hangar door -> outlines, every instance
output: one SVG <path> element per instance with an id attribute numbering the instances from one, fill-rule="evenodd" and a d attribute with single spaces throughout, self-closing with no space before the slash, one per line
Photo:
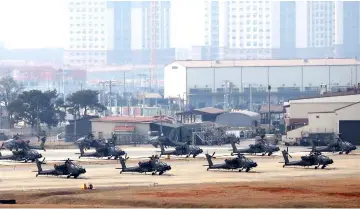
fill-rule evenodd
<path id="1" fill-rule="evenodd" d="M 340 120 L 339 123 L 339 133 L 341 133 L 344 140 L 356 145 L 360 145 L 360 121 L 358 120 Z"/>

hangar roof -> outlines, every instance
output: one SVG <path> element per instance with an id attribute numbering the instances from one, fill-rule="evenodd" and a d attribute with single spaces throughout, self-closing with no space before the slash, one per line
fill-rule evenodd
<path id="1" fill-rule="evenodd" d="M 200 68 L 200 67 L 204 68 L 225 67 L 283 67 L 306 66 L 334 66 L 355 65 L 359 65 L 360 62 L 355 59 L 289 59 L 287 60 L 223 60 L 219 61 L 211 60 L 181 60 L 175 61 L 169 65 L 176 63 L 185 67 L 192 68 Z"/>
<path id="2" fill-rule="evenodd" d="M 137 117 L 129 116 L 109 116 L 107 117 L 95 118 L 90 120 L 90 121 L 95 122 L 104 122 L 131 123 L 149 123 L 158 122 L 160 121 L 160 117 L 158 116 L 147 117 L 143 116 L 135 116 Z M 166 116 L 161 116 L 161 118 L 162 122 L 166 123 L 167 122 L 172 122 L 173 120 L 174 119 Z"/>
<path id="3" fill-rule="evenodd" d="M 290 100 L 289 102 L 291 107 L 291 104 L 310 103 L 350 103 L 359 102 L 360 100 L 360 94 L 354 94 L 350 95 L 340 95 L 328 97 L 323 97 L 309 98 Z"/>
<path id="4" fill-rule="evenodd" d="M 234 114 L 238 113 L 252 117 L 256 117 L 254 118 L 260 117 L 260 114 L 258 113 L 246 110 L 237 110 L 232 112 L 230 112 Z"/>
<path id="5" fill-rule="evenodd" d="M 350 107 L 354 105 L 360 104 L 360 102 L 356 102 L 351 104 L 335 109 L 332 111 L 325 111 L 313 112 L 309 112 L 309 114 L 324 113 L 334 113 L 338 111 L 339 110 L 340 110 Z"/>
<path id="6" fill-rule="evenodd" d="M 282 105 L 270 105 L 270 111 L 273 113 L 280 113 L 284 112 L 284 106 Z M 263 113 L 268 113 L 269 111 L 269 105 L 267 104 L 263 104 L 262 106 L 261 104 L 260 111 L 258 112 Z"/>
<path id="7" fill-rule="evenodd" d="M 185 111 L 180 113 L 176 113 L 176 115 L 212 115 L 221 114 L 225 112 L 224 110 L 212 107 L 203 107 L 205 108 L 193 109 L 195 110 Z"/>

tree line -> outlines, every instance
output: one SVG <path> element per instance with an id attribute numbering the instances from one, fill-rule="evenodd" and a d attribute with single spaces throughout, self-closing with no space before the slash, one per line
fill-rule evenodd
<path id="1" fill-rule="evenodd" d="M 12 77 L 8 76 L 0 79 L 0 101 L 7 111 L 7 118 L 11 127 L 18 122 L 22 121 L 33 128 L 37 126 L 37 124 L 46 124 L 48 128 L 55 127 L 60 123 L 66 121 L 66 112 L 72 115 L 77 119 L 81 118 L 88 115 L 89 110 L 95 110 L 99 112 L 105 111 L 106 107 L 99 103 L 98 96 L 99 92 L 87 89 L 78 91 L 69 95 L 65 100 L 62 98 L 56 90 L 50 90 L 46 91 L 34 90 L 25 91 L 23 86 L 17 82 Z"/>

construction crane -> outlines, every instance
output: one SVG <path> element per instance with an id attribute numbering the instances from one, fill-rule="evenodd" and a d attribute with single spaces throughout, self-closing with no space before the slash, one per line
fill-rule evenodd
<path id="1" fill-rule="evenodd" d="M 157 83 L 156 73 L 156 60 L 157 40 L 157 23 L 156 18 L 157 16 L 156 9 L 159 2 L 155 1 L 150 1 L 150 19 L 149 17 L 150 25 L 150 74 L 149 83 L 150 91 L 154 88 L 156 83 Z"/>

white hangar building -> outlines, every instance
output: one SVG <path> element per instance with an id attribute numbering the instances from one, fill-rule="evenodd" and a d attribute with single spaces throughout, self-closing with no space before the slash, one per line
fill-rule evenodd
<path id="1" fill-rule="evenodd" d="M 317 98 L 309 98 L 293 100 L 290 100 L 288 105 L 286 106 L 285 123 L 288 129 L 287 134 L 287 139 L 299 139 L 305 135 L 312 134 L 320 134 L 333 133 L 337 134 L 341 133 L 344 139 L 356 144 L 360 144 L 360 89 L 356 89 L 356 92 L 344 92 L 330 93 L 322 95 Z"/>
<path id="2" fill-rule="evenodd" d="M 181 98 L 187 101 L 187 97 L 192 89 L 207 89 L 208 92 L 217 92 L 224 87 L 225 81 L 229 81 L 233 84 L 233 88 L 239 92 L 243 92 L 244 88 L 250 86 L 263 86 L 266 90 L 268 85 L 272 87 L 271 91 L 276 92 L 279 87 L 299 87 L 302 91 L 310 86 L 320 86 L 320 84 L 326 84 L 330 87 L 335 86 L 348 86 L 360 81 L 359 62 L 355 59 L 310 59 L 306 60 L 298 59 L 293 60 L 244 60 L 198 61 L 194 60 L 180 61 L 176 61 L 164 67 L 164 96 L 167 98 Z"/>

